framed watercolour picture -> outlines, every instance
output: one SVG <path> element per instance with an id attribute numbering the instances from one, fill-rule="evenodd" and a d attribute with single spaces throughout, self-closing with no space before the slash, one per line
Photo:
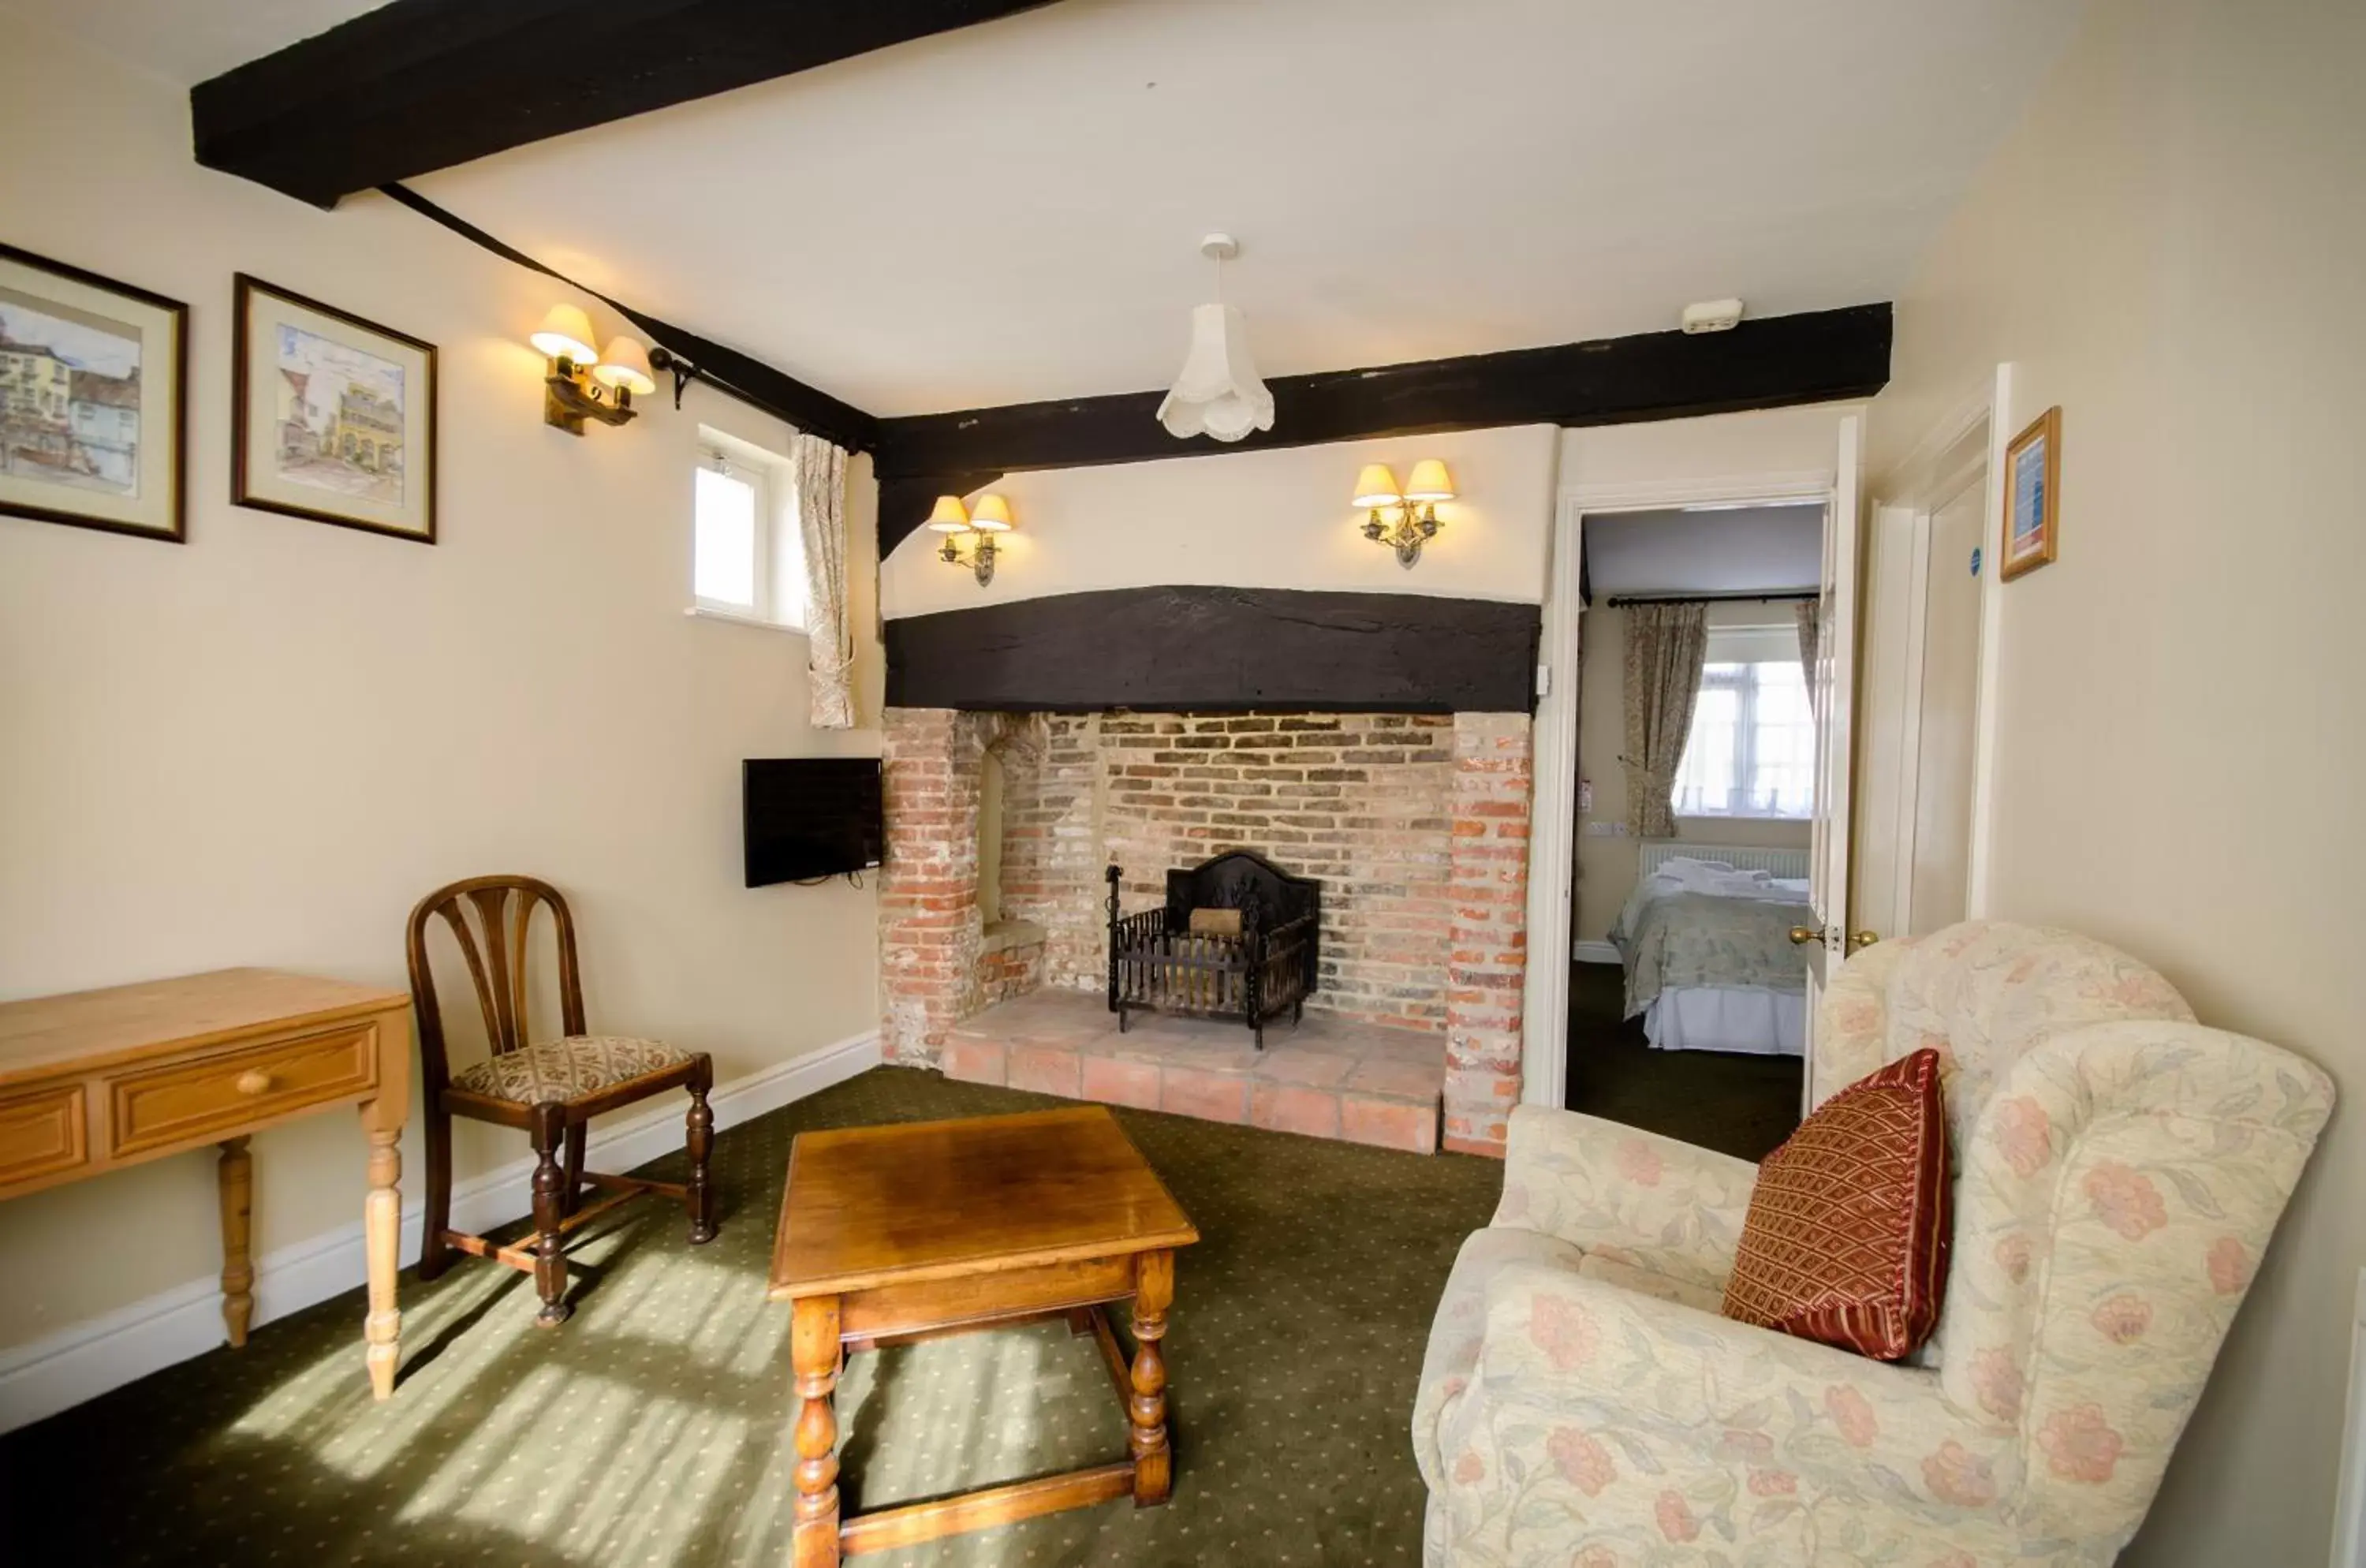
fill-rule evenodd
<path id="1" fill-rule="evenodd" d="M 2017 435 L 2007 449 L 2005 462 L 2008 482 L 2000 566 L 2001 580 L 2009 581 L 2056 559 L 2057 547 L 2061 411 L 2058 405 L 2049 409 Z"/>
<path id="2" fill-rule="evenodd" d="M 242 274 L 236 276 L 233 378 L 233 503 L 432 544 L 435 538 L 435 346 Z"/>
<path id="3" fill-rule="evenodd" d="M 176 543 L 185 539 L 186 305 L 0 243 L 0 513 Z"/>

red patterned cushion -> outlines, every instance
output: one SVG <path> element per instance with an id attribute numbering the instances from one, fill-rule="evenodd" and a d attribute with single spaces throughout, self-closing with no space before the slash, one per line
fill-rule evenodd
<path id="1" fill-rule="evenodd" d="M 1821 1104 L 1761 1166 L 1722 1308 L 1727 1316 L 1889 1361 L 1907 1356 L 1929 1336 L 1937 1324 L 1951 1245 L 1945 1135 L 1937 1052 L 1925 1048 L 1876 1071 Z"/>

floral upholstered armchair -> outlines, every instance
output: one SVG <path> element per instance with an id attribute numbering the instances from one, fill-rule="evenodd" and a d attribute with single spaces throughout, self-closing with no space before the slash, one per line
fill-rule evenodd
<path id="1" fill-rule="evenodd" d="M 1426 1563 L 1599 1568 L 1693 1563 L 2107 1564 L 2135 1530 L 2334 1098 L 2325 1074 L 2276 1046 L 2202 1026 L 2165 979 L 2121 953 L 2068 932 L 1977 921 L 1861 952 L 1836 975 L 1820 1019 L 1816 1083 L 1827 1094 L 1922 1045 L 1940 1050 L 1955 1182 L 1953 1266 L 1937 1336 L 1910 1363 L 1889 1364 L 1724 1318 L 1718 1312 L 1757 1169 L 1753 1165 L 1583 1115 L 1528 1107 L 1514 1111 L 1501 1207 L 1460 1251 L 1433 1326 L 1413 1425 L 1427 1488 Z"/>

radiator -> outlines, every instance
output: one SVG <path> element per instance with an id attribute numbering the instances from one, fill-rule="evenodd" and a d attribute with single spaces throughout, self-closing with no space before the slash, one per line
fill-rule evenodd
<path id="1" fill-rule="evenodd" d="M 1731 846 L 1680 840 L 1645 840 L 1640 845 L 1640 875 L 1649 876 L 1670 858 L 1685 858 L 1722 862 L 1742 871 L 1763 870 L 1780 879 L 1807 879 L 1809 875 L 1809 852 L 1807 849 Z"/>

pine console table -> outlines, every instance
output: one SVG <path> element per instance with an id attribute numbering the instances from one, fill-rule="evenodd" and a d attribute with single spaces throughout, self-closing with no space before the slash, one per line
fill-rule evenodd
<path id="1" fill-rule="evenodd" d="M 0 1004 L 0 1200 L 209 1145 L 217 1145 L 223 1251 L 222 1309 L 231 1346 L 243 1345 L 253 1307 L 250 1248 L 251 1134 L 298 1116 L 341 1105 L 358 1105 L 368 1149 L 365 1227 L 368 1282 L 366 1362 L 377 1398 L 391 1396 L 399 1356 L 400 1137 L 409 1105 L 411 998 L 405 992 L 249 967 Z"/>

